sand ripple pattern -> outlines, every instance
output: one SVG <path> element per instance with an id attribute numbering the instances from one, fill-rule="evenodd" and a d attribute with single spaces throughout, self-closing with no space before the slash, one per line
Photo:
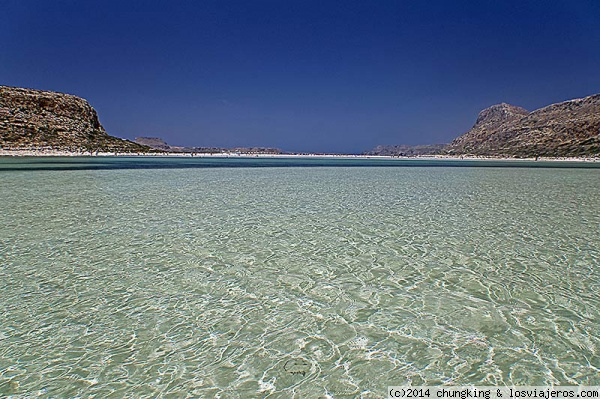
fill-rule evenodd
<path id="1" fill-rule="evenodd" d="M 305 168 L 43 171 L 0 174 L 0 396 L 24 397 L 173 398 L 384 398 L 387 385 L 490 384 L 542 385 L 555 384 L 600 385 L 600 178 L 598 170 L 462 168 L 334 168 Z"/>

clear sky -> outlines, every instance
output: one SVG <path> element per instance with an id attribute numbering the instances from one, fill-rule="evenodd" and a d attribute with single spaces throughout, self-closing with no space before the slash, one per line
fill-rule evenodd
<path id="1" fill-rule="evenodd" d="M 422 144 L 447 142 L 471 128 L 480 109 L 503 101 L 532 110 L 559 101 L 600 93 L 600 0 L 533 1 L 491 0 L 410 1 L 406 0 L 224 0 L 170 1 L 0 0 L 0 84 L 64 92 L 84 97 L 98 110 L 101 122 L 110 134 L 131 139 L 137 136 L 158 136 L 175 145 L 221 146 L 269 146 L 291 151 L 361 152 L 380 144 Z"/>

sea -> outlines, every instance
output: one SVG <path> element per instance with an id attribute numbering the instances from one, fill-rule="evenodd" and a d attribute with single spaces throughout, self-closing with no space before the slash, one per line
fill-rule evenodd
<path id="1" fill-rule="evenodd" d="M 386 398 L 388 386 L 501 386 L 600 385 L 600 163 L 565 162 L 311 158 L 124 157 L 0 157 L 0 398 Z"/>

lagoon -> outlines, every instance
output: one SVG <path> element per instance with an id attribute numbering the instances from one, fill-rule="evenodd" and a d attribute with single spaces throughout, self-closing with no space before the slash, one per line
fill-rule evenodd
<path id="1" fill-rule="evenodd" d="M 382 398 L 388 385 L 600 385 L 600 167 L 598 163 L 293 158 L 289 159 L 79 157 L 75 158 L 0 158 L 0 396 L 85 397 Z"/>

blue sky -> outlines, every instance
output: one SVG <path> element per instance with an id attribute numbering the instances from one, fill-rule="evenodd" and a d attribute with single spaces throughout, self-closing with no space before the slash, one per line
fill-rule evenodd
<path id="1" fill-rule="evenodd" d="M 386 1 L 271 0 L 165 1 L 49 1 L 3 0 L 0 22 L 0 84 L 71 93 L 86 98 L 97 110 L 108 133 L 121 137 L 158 136 L 175 145 L 221 146 L 269 146 L 291 151 L 362 152 L 380 144 L 422 144 L 448 142 L 471 127 L 480 109 L 503 101 L 532 110 L 554 102 L 600 93 L 600 2 L 584 0 L 554 1 Z"/>

